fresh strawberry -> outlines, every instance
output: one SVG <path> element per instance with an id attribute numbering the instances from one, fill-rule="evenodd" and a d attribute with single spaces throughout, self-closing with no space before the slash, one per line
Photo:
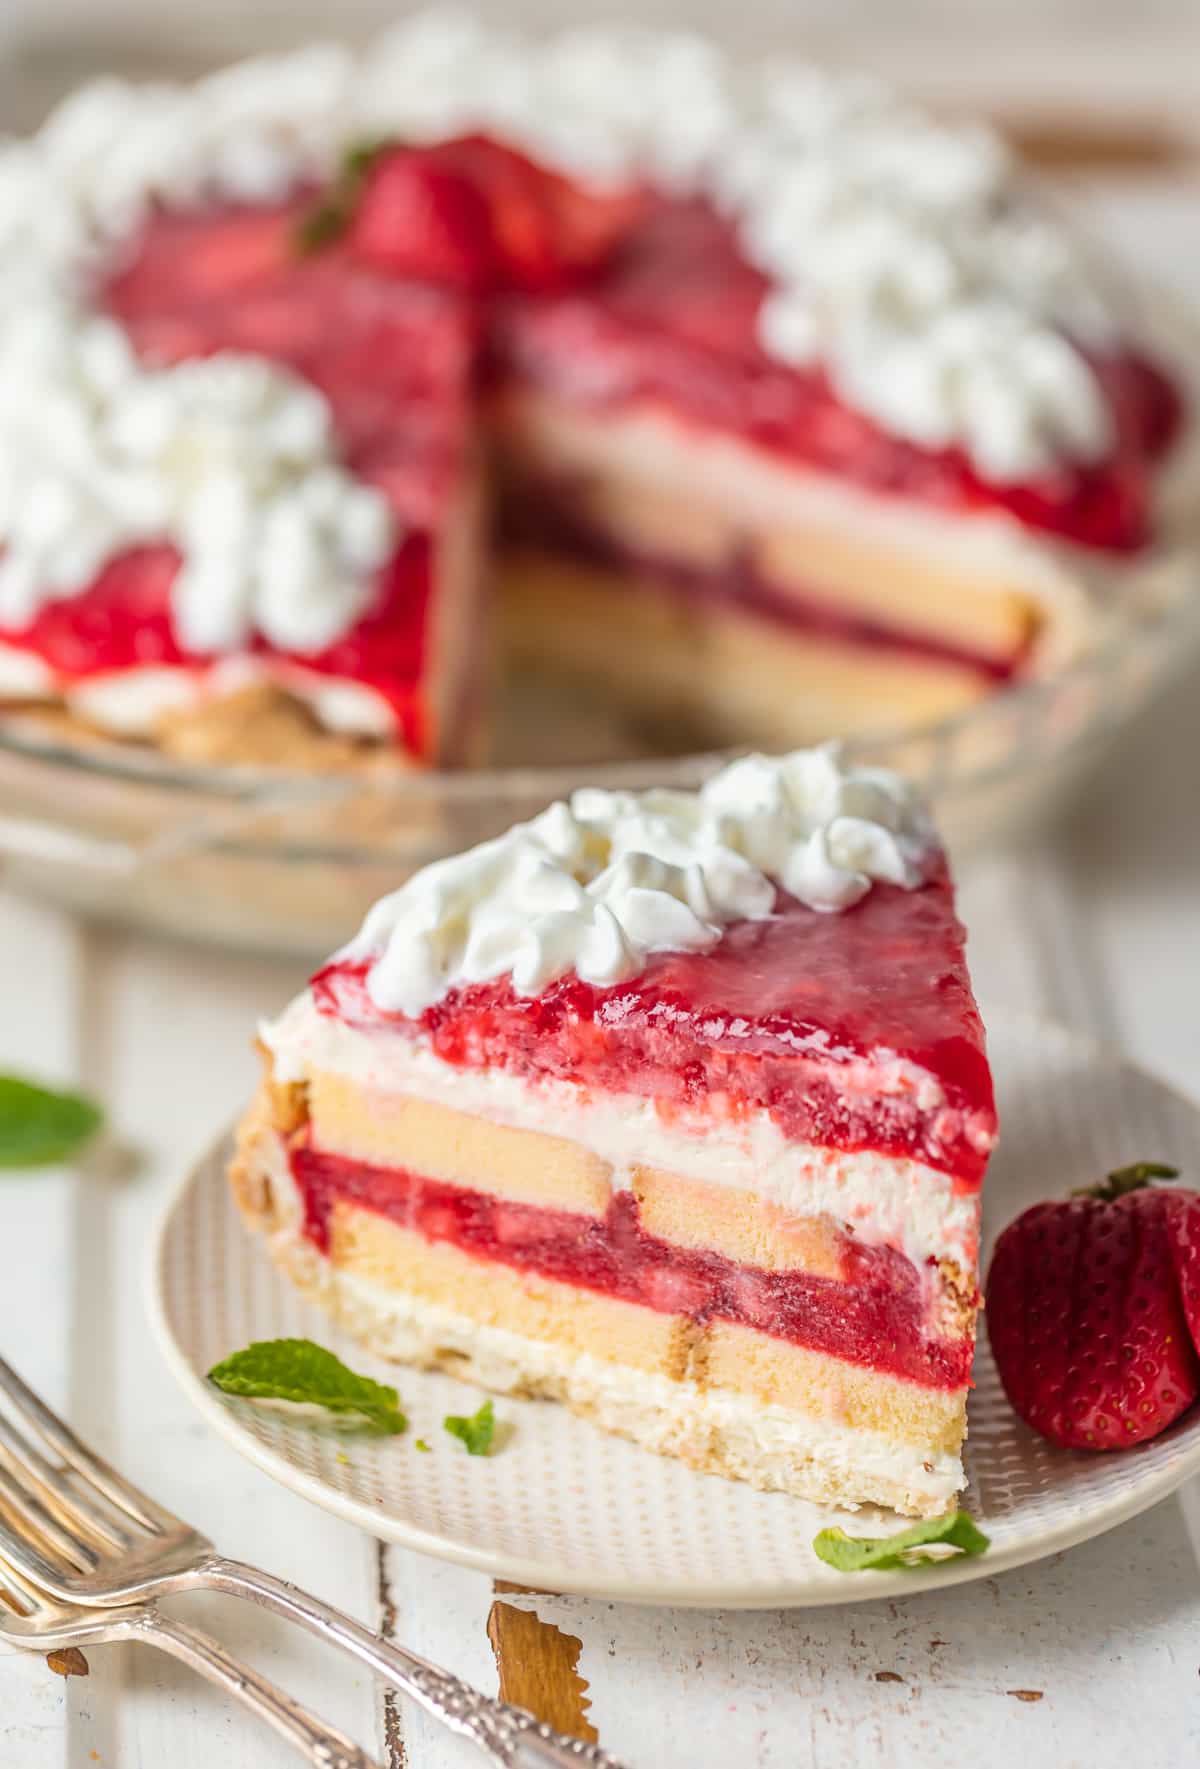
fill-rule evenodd
<path id="1" fill-rule="evenodd" d="M 348 239 L 353 253 L 390 272 L 480 290 L 496 287 L 551 290 L 600 265 L 644 208 L 646 199 L 642 192 L 594 193 L 538 166 L 521 154 L 489 139 L 471 136 L 426 148 L 389 147 L 374 153 L 352 171 L 349 186 L 316 216 L 333 230 L 341 218 L 348 221 Z"/>
<path id="2" fill-rule="evenodd" d="M 636 225 L 656 207 L 648 189 L 637 186 L 607 191 L 586 187 L 554 173 L 543 173 L 546 198 L 552 211 L 556 253 L 562 266 L 576 276 L 603 266 Z"/>
<path id="3" fill-rule="evenodd" d="M 1173 1253 L 1183 1309 L 1193 1342 L 1200 1352 L 1200 1195 L 1180 1190 L 1169 1195 L 1167 1206 Z"/>
<path id="4" fill-rule="evenodd" d="M 1034 1205 L 1009 1225 L 997 1243 L 988 1277 L 986 1318 L 995 1362 L 1009 1399 L 1022 1418 L 1049 1440 L 1064 1447 L 1099 1450 L 1127 1447 L 1159 1434 L 1200 1394 L 1200 1194 L 1148 1186 L 1149 1179 L 1175 1177 L 1174 1170 L 1154 1163 L 1114 1171 L 1104 1184 L 1065 1200 Z"/>
<path id="5" fill-rule="evenodd" d="M 488 140 L 474 137 L 452 144 L 447 150 L 473 179 L 487 207 L 492 245 L 492 282 L 498 286 L 515 286 L 534 290 L 553 287 L 562 280 L 562 268 L 548 178 L 520 154 Z"/>
<path id="6" fill-rule="evenodd" d="M 379 155 L 368 171 L 349 228 L 349 246 L 358 257 L 394 274 L 469 288 L 481 288 L 490 280 L 494 253 L 489 205 L 471 177 L 436 152 L 398 149 Z"/>

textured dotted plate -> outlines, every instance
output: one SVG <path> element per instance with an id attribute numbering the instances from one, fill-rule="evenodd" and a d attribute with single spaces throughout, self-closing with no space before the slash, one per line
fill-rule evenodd
<path id="1" fill-rule="evenodd" d="M 902 1573 L 839 1574 L 814 1558 L 811 1538 L 830 1521 L 862 1534 L 896 1526 L 891 1514 L 844 1514 L 698 1473 L 601 1433 L 554 1404 L 498 1399 L 497 1412 L 510 1428 L 502 1447 L 488 1459 L 471 1458 L 440 1428 L 444 1413 L 471 1411 L 481 1397 L 449 1378 L 376 1363 L 337 1337 L 323 1315 L 300 1298 L 242 1227 L 226 1191 L 224 1142 L 190 1174 L 163 1216 L 153 1253 L 150 1309 L 172 1371 L 205 1417 L 246 1456 L 286 1485 L 378 1536 L 528 1585 L 637 1601 L 707 1606 L 773 1607 L 863 1600 L 991 1574 L 1070 1547 L 1139 1513 L 1200 1469 L 1200 1407 L 1155 1442 L 1125 1453 L 1095 1456 L 1056 1450 L 1024 1428 L 1005 1401 L 985 1341 L 980 1343 L 970 1412 L 967 1506 L 993 1541 L 987 1556 Z M 1164 1159 L 1200 1176 L 1200 1112 L 1166 1087 L 1084 1041 L 1039 1022 L 1005 1019 L 990 1028 L 1004 1137 L 986 1186 L 986 1242 L 1023 1207 L 1138 1157 Z M 310 1335 L 398 1387 L 411 1424 L 406 1436 L 373 1441 L 302 1421 L 273 1406 L 226 1400 L 204 1381 L 204 1372 L 227 1353 L 253 1340 Z M 432 1454 L 415 1451 L 418 1436 L 430 1442 Z"/>

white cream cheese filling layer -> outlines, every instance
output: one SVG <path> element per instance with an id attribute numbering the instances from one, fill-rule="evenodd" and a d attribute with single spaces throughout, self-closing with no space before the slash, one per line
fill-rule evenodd
<path id="1" fill-rule="evenodd" d="M 862 1243 L 893 1246 L 919 1267 L 931 1260 L 949 1260 L 968 1272 L 974 1269 L 978 1247 L 980 1194 L 959 1192 L 949 1176 L 919 1161 L 867 1151 L 844 1152 L 789 1139 L 766 1110 L 727 1119 L 683 1111 L 672 1103 L 668 1117 L 644 1096 L 609 1092 L 594 1094 L 576 1083 L 549 1078 L 530 1081 L 501 1070 L 466 1069 L 443 1062 L 424 1039 L 362 1031 L 319 1012 L 306 991 L 272 1024 L 260 1029 L 281 1082 L 301 1082 L 313 1073 L 334 1073 L 362 1086 L 409 1095 L 511 1127 L 561 1137 L 589 1150 L 612 1167 L 614 1190 L 628 1188 L 634 1166 L 648 1166 L 686 1178 L 754 1194 L 792 1215 L 827 1215 L 846 1226 Z M 880 1092 L 889 1079 L 874 1071 L 874 1086 Z M 910 1076 L 896 1076 L 893 1082 L 911 1085 Z"/>

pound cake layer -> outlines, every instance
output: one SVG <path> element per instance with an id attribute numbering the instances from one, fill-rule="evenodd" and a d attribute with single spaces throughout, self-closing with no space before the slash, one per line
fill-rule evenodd
<path id="1" fill-rule="evenodd" d="M 365 1095 L 342 1079 L 317 1073 L 305 1083 L 279 1084 L 269 1070 L 252 1115 L 286 1148 L 291 1180 L 303 1204 L 303 1231 L 323 1252 L 330 1249 L 339 1212 L 348 1207 L 369 1212 L 415 1234 L 428 1246 L 448 1247 L 470 1256 L 480 1269 L 503 1266 L 659 1313 L 686 1315 L 697 1327 L 718 1321 L 753 1327 L 791 1345 L 810 1347 L 862 1367 L 892 1372 L 911 1383 L 951 1390 L 968 1380 L 976 1299 L 973 1269 L 931 1260 L 919 1268 L 894 1247 L 858 1241 L 831 1216 L 789 1217 L 746 1190 L 715 1187 L 639 1164 L 619 1178 L 590 1152 L 564 1139 L 499 1125 L 404 1095 Z"/>
<path id="2" fill-rule="evenodd" d="M 513 678 L 551 666 L 557 678 L 624 708 L 664 742 L 750 744 L 776 751 L 819 740 L 832 728 L 849 736 L 948 717 L 994 692 L 997 680 L 987 668 L 898 641 L 892 644 L 829 618 L 806 621 L 798 611 L 739 598 L 726 587 L 644 561 L 604 562 L 543 549 L 506 550 L 497 562 L 498 620 L 503 668 Z"/>
<path id="3" fill-rule="evenodd" d="M 890 1246 L 918 1267 L 932 1262 L 955 1272 L 959 1291 L 973 1288 L 960 1274 L 975 1270 L 978 1240 L 978 1193 L 957 1191 L 945 1176 L 911 1161 L 842 1153 L 785 1141 L 765 1113 L 748 1123 L 718 1121 L 697 1113 L 659 1116 L 653 1104 L 633 1096 L 598 1101 L 570 1082 L 525 1083 L 509 1076 L 477 1078 L 394 1041 L 394 1063 L 386 1086 L 322 1067 L 311 1067 L 291 1103 L 267 1064 L 267 1085 L 280 1104 L 279 1127 L 288 1132 L 306 1119 L 313 1148 L 369 1166 L 400 1169 L 518 1201 L 602 1218 L 618 1190 L 635 1195 L 644 1228 L 680 1246 L 706 1246 L 740 1262 L 768 1269 L 800 1268 L 839 1277 L 852 1236 L 862 1246 Z M 322 1041 L 327 1053 L 370 1065 L 377 1043 L 342 1028 L 340 1038 Z"/>
<path id="4" fill-rule="evenodd" d="M 602 1427 L 702 1469 L 825 1503 L 879 1503 L 915 1515 L 936 1515 L 963 1484 L 959 1450 L 965 1430 L 965 1389 L 931 1389 L 727 1322 L 700 1324 L 678 1312 L 658 1311 L 476 1258 L 457 1247 L 437 1243 L 373 1211 L 339 1201 L 331 1213 L 326 1252 L 304 1234 L 304 1206 L 289 1169 L 285 1146 L 259 1105 L 244 1126 L 230 1181 L 249 1224 L 266 1231 L 270 1252 L 296 1282 L 379 1355 L 445 1371 L 496 1391 L 561 1400 Z"/>
<path id="5" fill-rule="evenodd" d="M 305 1231 L 318 1247 L 328 1248 L 337 1211 L 349 1203 L 416 1232 L 424 1243 L 456 1247 L 487 1266 L 499 1264 L 662 1312 L 682 1312 L 699 1322 L 722 1320 L 753 1326 L 781 1340 L 821 1351 L 864 1367 L 889 1371 L 917 1384 L 947 1389 L 965 1384 L 973 1347 L 974 1295 L 966 1286 L 960 1301 L 943 1291 L 940 1274 L 923 1275 L 894 1250 L 843 1243 L 839 1271 L 832 1277 L 799 1265 L 764 1270 L 732 1259 L 709 1246 L 683 1247 L 647 1231 L 635 1192 L 615 1191 L 602 1217 L 514 1202 L 478 1188 L 451 1185 L 399 1169 L 370 1167 L 316 1149 L 297 1138 L 289 1150 L 291 1171 L 305 1204 Z"/>
<path id="6" fill-rule="evenodd" d="M 923 649 L 1000 678 L 1073 649 L 1081 640 L 1091 565 L 1031 545 L 1004 524 L 923 509 L 794 467 L 787 469 L 745 441 L 699 429 L 652 405 L 617 413 L 586 412 L 535 393 L 509 394 L 493 418 L 505 540 L 578 560 L 606 563 L 619 569 L 655 568 L 683 588 L 743 604 L 756 601 L 782 625 L 788 618 L 881 647 L 891 642 L 917 659 Z"/>

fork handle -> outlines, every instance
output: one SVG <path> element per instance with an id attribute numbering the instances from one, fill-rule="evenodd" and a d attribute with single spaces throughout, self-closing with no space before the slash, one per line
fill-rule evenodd
<path id="1" fill-rule="evenodd" d="M 372 1633 L 348 1615 L 300 1589 L 261 1570 L 216 1555 L 194 1571 L 187 1581 L 255 1602 L 294 1621 L 324 1641 L 335 1644 L 405 1694 L 451 1730 L 470 1739 L 494 1763 L 508 1769 L 624 1769 L 617 1760 L 597 1745 L 561 1734 L 528 1711 L 486 1696 L 452 1673 Z"/>
<path id="2" fill-rule="evenodd" d="M 315 1769 L 378 1769 L 378 1764 L 342 1733 L 321 1720 L 283 1690 L 229 1652 L 217 1640 L 154 1609 L 148 1609 L 136 1625 L 135 1636 L 187 1664 L 252 1711 L 292 1744 Z"/>

